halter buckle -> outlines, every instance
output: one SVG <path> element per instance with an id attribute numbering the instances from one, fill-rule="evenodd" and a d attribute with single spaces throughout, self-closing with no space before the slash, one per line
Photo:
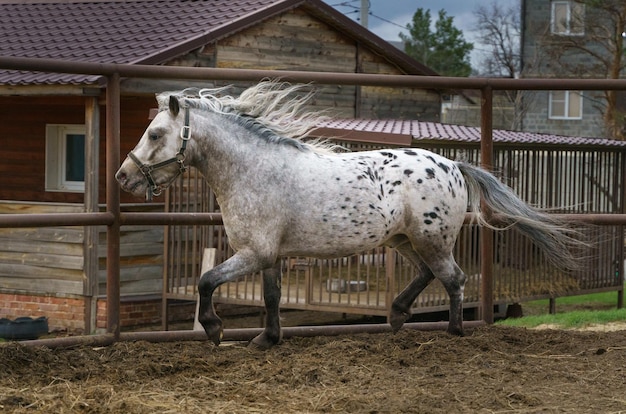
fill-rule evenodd
<path id="1" fill-rule="evenodd" d="M 187 141 L 191 139 L 191 130 L 189 125 L 184 125 L 181 129 L 180 136 L 183 141 Z"/>

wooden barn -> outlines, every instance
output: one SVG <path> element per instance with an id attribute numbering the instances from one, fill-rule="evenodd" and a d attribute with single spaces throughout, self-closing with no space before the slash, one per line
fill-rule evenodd
<path id="1" fill-rule="evenodd" d="M 388 44 L 320 0 L 35 0 L 27 2 L 4 0 L 0 3 L 0 56 L 31 57 L 103 63 L 390 74 L 435 75 L 433 71 Z M 0 175 L 0 214 L 102 211 L 105 203 L 104 116 L 105 81 L 98 76 L 0 70 Z M 48 316 L 50 328 L 90 333 L 104 326 L 106 300 L 102 300 L 105 293 L 104 228 L 82 227 L 0 229 L 0 317 Z M 160 315 L 163 268 L 164 234 L 162 227 L 124 227 L 122 232 L 122 326 L 159 321 Z M 400 118 L 439 121 L 441 94 L 434 90 L 325 85 L 313 104 L 346 118 Z M 121 80 L 121 117 L 122 157 L 133 147 L 147 125 L 149 110 L 155 106 L 154 93 L 191 86 L 221 86 L 215 82 L 179 82 L 132 78 Z M 123 211 L 163 211 L 163 198 L 150 204 L 122 193 Z"/>

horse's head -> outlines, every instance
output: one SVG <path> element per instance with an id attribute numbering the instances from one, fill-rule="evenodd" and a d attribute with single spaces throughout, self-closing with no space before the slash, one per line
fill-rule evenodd
<path id="1" fill-rule="evenodd" d="M 180 174 L 186 169 L 185 160 L 185 149 L 190 138 L 189 119 L 189 108 L 185 105 L 182 111 L 178 98 L 174 95 L 159 95 L 157 98 L 160 110 L 148 127 L 136 146 L 121 165 L 115 176 L 122 189 L 135 195 L 145 194 L 147 199 L 151 200 L 153 195 L 159 195 Z"/>

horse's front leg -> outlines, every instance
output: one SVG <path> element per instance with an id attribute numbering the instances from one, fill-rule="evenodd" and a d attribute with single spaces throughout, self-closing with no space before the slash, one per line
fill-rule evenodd
<path id="1" fill-rule="evenodd" d="M 198 289 L 200 298 L 199 313 L 198 318 L 206 333 L 209 340 L 219 345 L 223 332 L 222 321 L 216 314 L 212 300 L 212 296 L 216 288 L 224 283 L 232 281 L 247 274 L 254 273 L 261 270 L 264 266 L 263 262 L 259 260 L 257 255 L 249 251 L 240 251 L 224 262 L 203 274 L 200 279 Z"/>
<path id="2" fill-rule="evenodd" d="M 279 343 L 282 338 L 279 315 L 279 310 L 281 294 L 281 279 L 282 275 L 281 266 L 281 261 L 278 259 L 274 266 L 263 271 L 263 278 L 264 298 L 266 313 L 264 331 L 251 341 L 251 345 L 256 346 L 263 349 L 267 349 Z"/>

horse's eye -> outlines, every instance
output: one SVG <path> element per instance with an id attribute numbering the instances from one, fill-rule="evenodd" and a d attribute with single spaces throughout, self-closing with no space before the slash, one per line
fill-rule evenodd
<path id="1" fill-rule="evenodd" d="M 155 133 L 150 133 L 149 135 L 149 139 L 152 141 L 157 141 L 155 140 L 159 139 L 159 135 Z"/>

